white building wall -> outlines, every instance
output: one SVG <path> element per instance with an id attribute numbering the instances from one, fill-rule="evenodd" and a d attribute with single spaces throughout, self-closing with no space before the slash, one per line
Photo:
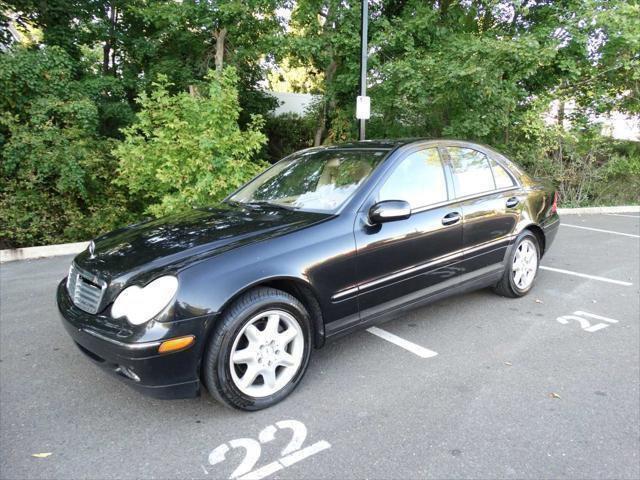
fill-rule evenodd
<path id="1" fill-rule="evenodd" d="M 596 115 L 591 118 L 592 121 L 601 125 L 601 131 L 602 135 L 621 140 L 640 141 L 640 117 L 635 117 L 619 112 L 612 112 L 611 114 L 605 115 Z M 545 121 L 548 125 L 557 124 L 557 119 L 559 102 L 555 99 L 551 104 L 549 110 L 544 116 Z M 571 101 L 565 102 L 565 113 L 564 128 L 571 128 L 570 117 L 575 109 L 575 103 Z"/>
<path id="2" fill-rule="evenodd" d="M 294 113 L 302 116 L 305 114 L 306 110 L 313 102 L 317 95 L 296 93 L 277 92 L 269 91 L 267 93 L 277 98 L 280 103 L 280 105 L 275 109 L 274 114 L 279 115 L 287 113 Z"/>

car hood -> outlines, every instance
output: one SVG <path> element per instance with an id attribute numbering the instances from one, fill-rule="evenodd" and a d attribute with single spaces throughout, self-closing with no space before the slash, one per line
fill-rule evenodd
<path id="1" fill-rule="evenodd" d="M 179 268 L 189 258 L 211 256 L 236 247 L 286 234 L 329 218 L 327 214 L 288 210 L 268 205 L 246 206 L 222 204 L 214 208 L 198 209 L 130 226 L 103 235 L 94 240 L 95 248 L 93 257 L 87 249 L 76 257 L 75 262 L 78 267 L 107 281 L 116 277 L 123 281 L 140 273 L 168 266 Z"/>

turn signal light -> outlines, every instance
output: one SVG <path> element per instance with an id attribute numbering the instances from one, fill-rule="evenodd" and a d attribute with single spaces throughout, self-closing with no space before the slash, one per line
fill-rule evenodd
<path id="1" fill-rule="evenodd" d="M 179 350 L 185 349 L 193 344 L 195 340 L 195 336 L 190 335 L 188 336 L 180 337 L 169 340 L 162 342 L 159 348 L 159 353 L 166 353 L 173 352 Z"/>

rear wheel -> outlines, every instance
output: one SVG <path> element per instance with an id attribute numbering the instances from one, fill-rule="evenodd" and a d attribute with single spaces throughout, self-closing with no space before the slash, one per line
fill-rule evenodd
<path id="1" fill-rule="evenodd" d="M 224 313 L 209 344 L 203 360 L 204 381 L 210 393 L 221 402 L 229 406 L 246 410 L 257 410 L 268 407 L 282 400 L 295 389 L 306 369 L 311 352 L 311 337 L 309 316 L 303 305 L 294 297 L 284 292 L 270 288 L 258 288 L 243 295 Z"/>
<path id="2" fill-rule="evenodd" d="M 501 295 L 514 298 L 526 295 L 532 288 L 538 271 L 540 256 L 540 248 L 536 237 L 532 232 L 525 230 L 518 238 L 515 243 L 502 278 L 494 287 L 494 291 Z"/>

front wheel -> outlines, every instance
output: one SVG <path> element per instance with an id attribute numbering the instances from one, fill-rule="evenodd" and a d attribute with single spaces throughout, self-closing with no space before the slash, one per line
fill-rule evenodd
<path id="1" fill-rule="evenodd" d="M 518 238 L 515 243 L 502 278 L 494 287 L 494 291 L 501 295 L 514 298 L 526 295 L 531 289 L 538 271 L 540 256 L 540 251 L 538 241 L 534 234 L 526 229 Z"/>
<path id="2" fill-rule="evenodd" d="M 245 410 L 259 410 L 279 402 L 292 392 L 300 381 L 307 367 L 311 350 L 311 332 L 309 314 L 301 303 L 294 297 L 282 291 L 270 288 L 258 288 L 243 295 L 224 313 L 209 343 L 203 361 L 203 373 L 204 381 L 210 393 L 225 405 Z"/>

